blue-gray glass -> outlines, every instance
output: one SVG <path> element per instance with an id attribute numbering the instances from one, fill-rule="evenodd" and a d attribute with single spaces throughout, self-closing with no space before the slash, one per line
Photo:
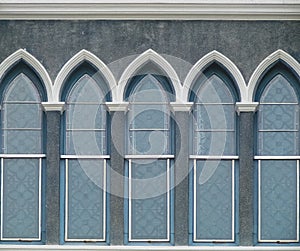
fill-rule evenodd
<path id="1" fill-rule="evenodd" d="M 298 99 L 294 89 L 293 88 L 289 82 L 281 75 L 279 74 L 273 78 L 268 84 L 263 93 L 260 100 L 261 103 L 298 103 Z"/>
<path id="2" fill-rule="evenodd" d="M 167 102 L 168 100 L 166 93 L 160 83 L 155 77 L 150 74 L 148 74 L 142 79 L 134 89 L 129 99 L 130 102 L 148 102 L 152 103 L 163 102 Z"/>
<path id="3" fill-rule="evenodd" d="M 298 155 L 299 149 L 298 142 L 299 132 L 298 134 L 299 126 L 299 115 L 298 100 L 295 91 L 289 82 L 281 75 L 277 75 L 270 81 L 261 96 L 260 105 L 258 116 L 258 155 Z"/>
<path id="4" fill-rule="evenodd" d="M 196 198 L 196 221 L 196 231 L 195 236 L 197 240 L 205 240 L 209 241 L 216 240 L 232 240 L 232 223 L 234 220 L 232 217 L 232 207 L 233 209 L 232 200 L 232 161 L 221 160 L 223 161 L 197 161 L 195 186 Z"/>
<path id="5" fill-rule="evenodd" d="M 68 180 L 68 212 L 67 239 L 104 239 L 104 219 L 105 215 L 103 206 L 105 193 L 104 186 L 104 160 L 68 160 L 68 175 L 67 173 Z"/>
<path id="6" fill-rule="evenodd" d="M 85 74 L 76 82 L 67 98 L 66 125 L 66 141 L 65 148 L 66 154 L 83 155 L 101 155 L 106 153 L 106 110 L 104 106 L 104 96 L 100 88 L 93 78 L 86 74 Z"/>
<path id="7" fill-rule="evenodd" d="M 234 131 L 212 132 L 205 132 L 201 131 L 203 132 L 196 132 L 194 136 L 194 144 L 195 154 L 198 155 L 215 155 L 219 156 L 226 155 L 235 155 L 236 153 L 235 140 L 235 133 Z"/>
<path id="8" fill-rule="evenodd" d="M 286 160 L 262 160 L 261 165 L 261 240 L 271 240 L 275 241 L 284 240 L 297 240 L 297 163 L 293 160 L 290 161 Z"/>
<path id="9" fill-rule="evenodd" d="M 234 104 L 227 105 L 223 104 L 210 105 L 208 104 L 198 104 L 194 113 L 196 117 L 194 122 L 196 125 L 195 129 L 198 130 L 234 130 L 235 128 L 235 108 Z"/>
<path id="10" fill-rule="evenodd" d="M 167 171 L 167 160 L 155 160 L 147 159 L 145 160 L 132 160 L 131 173 L 131 180 L 130 180 L 132 188 L 131 193 L 131 205 L 132 209 L 131 216 L 131 238 L 137 240 L 143 240 L 168 239 L 168 213 L 167 202 L 168 204 L 167 192 L 169 188 L 167 184 L 167 178 L 169 174 Z"/>
<path id="11" fill-rule="evenodd" d="M 75 130 L 77 131 L 71 130 L 73 131 L 67 131 L 66 134 L 66 154 L 77 155 L 102 155 L 106 154 L 106 132 L 104 131 L 86 130 L 80 131 L 82 130 Z"/>
<path id="12" fill-rule="evenodd" d="M 298 147 L 299 148 L 297 144 L 298 140 L 298 132 L 282 132 L 275 131 L 271 132 L 259 132 L 258 147 L 259 145 L 259 155 L 274 156 L 281 156 L 288 155 L 286 156 L 293 155 L 297 155 L 298 151 Z"/>
<path id="13" fill-rule="evenodd" d="M 235 115 L 234 98 L 232 93 L 223 81 L 217 76 L 213 75 L 201 85 L 197 93 L 196 105 L 194 112 L 194 154 L 199 155 L 236 155 L 235 132 Z"/>
<path id="14" fill-rule="evenodd" d="M 129 117 L 129 121 L 130 129 L 168 129 L 169 127 L 168 122 L 169 124 L 169 116 L 170 116 L 168 108 L 166 105 L 153 104 L 149 104 L 145 105 L 133 104 L 135 105 L 131 106 L 131 110 L 130 114 L 133 118 Z"/>
<path id="15" fill-rule="evenodd" d="M 169 131 L 153 130 L 147 131 L 139 130 L 137 131 L 130 131 L 129 134 L 129 153 L 132 154 L 157 155 L 166 154 L 170 153 L 169 152 Z"/>
<path id="16" fill-rule="evenodd" d="M 3 238 L 28 238 L 32 239 L 39 238 L 39 174 L 39 159 L 4 159 L 3 178 L 3 223 L 2 221 L 3 228 Z"/>
<path id="17" fill-rule="evenodd" d="M 3 153 L 20 154 L 34 154 L 42 152 L 42 137 L 41 133 L 42 121 L 41 102 L 38 91 L 30 79 L 25 74 L 19 74 L 10 84 L 6 90 L 4 95 L 2 124 L 3 128 Z"/>
<path id="18" fill-rule="evenodd" d="M 198 103 L 219 103 L 217 104 L 225 103 L 234 104 L 234 100 L 233 96 L 231 92 L 223 81 L 224 80 L 220 79 L 217 75 L 213 75 L 208 79 L 206 80 L 204 84 L 201 85 L 197 93 L 197 99 L 196 99 Z"/>
<path id="19" fill-rule="evenodd" d="M 157 155 L 164 154 L 168 154 L 170 151 L 170 138 L 169 134 L 170 124 L 170 111 L 167 103 L 169 101 L 165 91 L 161 85 L 152 75 L 148 74 L 140 81 L 133 91 L 131 96 L 128 98 L 131 104 L 129 109 L 128 120 L 129 137 L 128 144 L 128 152 L 131 154 Z"/>

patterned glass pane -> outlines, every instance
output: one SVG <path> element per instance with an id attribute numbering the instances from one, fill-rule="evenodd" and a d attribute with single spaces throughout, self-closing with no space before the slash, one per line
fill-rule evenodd
<path id="1" fill-rule="evenodd" d="M 41 108 L 40 104 L 41 102 L 38 91 L 30 79 L 25 74 L 19 74 L 10 84 L 4 94 L 2 123 L 3 129 L 3 153 L 14 153 L 18 154 L 23 153 L 42 153 L 42 140 L 41 136 L 42 118 Z"/>
<path id="2" fill-rule="evenodd" d="M 3 178 L 3 211 L 2 234 L 3 238 L 31 238 L 29 239 L 39 238 L 39 174 L 39 159 L 4 159 Z"/>
<path id="3" fill-rule="evenodd" d="M 264 103 L 298 103 L 297 95 L 296 94 L 293 88 L 289 82 L 281 75 L 277 75 L 271 80 L 266 88 L 263 93 L 261 98 L 261 102 Z"/>
<path id="4" fill-rule="evenodd" d="M 168 128 L 168 120 L 169 115 L 167 107 L 162 105 L 137 105 L 137 104 L 132 106 L 132 110 L 131 115 L 133 115 L 132 120 L 131 118 L 129 122 L 130 124 L 130 128 L 135 129 L 161 129 Z"/>
<path id="5" fill-rule="evenodd" d="M 260 189 L 261 197 L 261 240 L 297 240 L 297 203 L 296 205 L 297 197 L 297 166 L 296 161 L 280 160 L 271 161 L 270 159 L 265 161 L 261 161 L 261 185 Z"/>
<path id="6" fill-rule="evenodd" d="M 67 204 L 68 208 L 68 212 L 67 239 L 97 239 L 99 240 L 104 239 L 104 228 L 105 218 L 104 207 L 105 203 L 104 172 L 104 160 L 68 160 L 68 171 L 67 175 L 68 179 L 68 200 Z"/>
<path id="7" fill-rule="evenodd" d="M 225 84 L 218 76 L 214 75 L 213 75 L 202 85 L 201 85 L 197 95 L 197 102 L 200 103 L 234 103 L 234 100 L 232 94 L 228 88 Z"/>
<path id="8" fill-rule="evenodd" d="M 78 80 L 72 89 L 70 93 L 68 98 L 67 103 L 78 103 L 82 102 L 86 103 L 95 103 L 100 104 L 104 102 L 105 102 L 103 93 L 102 92 L 98 85 L 93 78 L 86 74 L 85 74 Z"/>
<path id="9" fill-rule="evenodd" d="M 170 152 L 169 134 L 170 120 L 170 112 L 167 103 L 169 101 L 165 91 L 157 79 L 151 75 L 149 73 L 138 83 L 129 99 L 131 103 L 128 116 L 129 139 L 128 143 L 128 152 L 131 154 L 166 154 Z"/>
<path id="10" fill-rule="evenodd" d="M 129 146 L 130 154 L 146 154 L 150 155 L 155 154 L 159 155 L 162 154 L 168 154 L 169 150 L 169 141 L 168 143 L 169 136 L 169 132 L 167 131 L 162 131 L 158 130 L 152 131 L 153 130 L 148 131 L 144 131 L 138 130 L 140 131 L 130 131 L 130 135 Z"/>
<path id="11" fill-rule="evenodd" d="M 106 123 L 106 111 L 104 105 L 96 104 L 74 104 L 72 105 L 68 105 L 67 110 L 67 129 L 105 129 Z"/>
<path id="12" fill-rule="evenodd" d="M 259 122 L 260 130 L 298 130 L 299 126 L 299 110 L 298 105 L 261 105 L 259 111 L 260 116 L 259 117 Z"/>
<path id="13" fill-rule="evenodd" d="M 86 74 L 79 79 L 73 87 L 67 99 L 66 124 L 67 131 L 66 136 L 66 154 L 85 155 L 101 155 L 106 153 L 106 111 L 103 102 L 105 102 L 103 93 L 98 85 L 93 78 Z"/>
<path id="14" fill-rule="evenodd" d="M 133 161 L 131 168 L 131 211 L 131 238 L 136 240 L 165 239 L 165 240 L 169 238 L 168 233 L 168 198 L 167 194 L 168 188 L 167 178 L 168 180 L 167 164 L 167 160 L 140 160 L 135 163 Z"/>
<path id="15" fill-rule="evenodd" d="M 160 83 L 155 77 L 149 74 L 148 74 L 139 82 L 137 86 L 133 91 L 133 95 L 130 96 L 130 102 L 148 102 L 152 103 L 159 102 L 167 102 L 168 100 L 167 96 Z"/>
<path id="16" fill-rule="evenodd" d="M 234 130 L 235 126 L 235 109 L 234 105 L 224 105 L 220 104 L 216 105 L 203 104 L 201 105 L 197 105 L 196 112 L 195 110 L 196 122 L 195 120 L 196 126 L 196 130 L 207 129 L 207 130 L 212 129 L 221 129 Z"/>
<path id="17" fill-rule="evenodd" d="M 3 151 L 4 153 L 15 154 L 35 154 L 42 153 L 41 144 L 41 130 L 5 130 L 3 131 L 4 141 L 4 147 Z"/>
<path id="18" fill-rule="evenodd" d="M 297 155 L 298 149 L 298 144 L 297 146 L 298 138 L 298 132 L 278 132 L 274 131 L 276 132 L 259 132 L 259 155 L 265 155 L 270 156 L 275 155 L 273 156 L 280 155 Z"/>
<path id="19" fill-rule="evenodd" d="M 102 155 L 106 153 L 106 135 L 105 131 L 84 130 L 86 131 L 67 131 L 66 136 L 66 153 L 68 154 L 79 155 Z"/>
<path id="20" fill-rule="evenodd" d="M 195 147 L 196 153 L 194 154 L 201 155 L 235 155 L 236 151 L 235 146 L 235 132 L 231 131 L 225 131 L 223 132 L 196 132 L 194 137 L 195 143 Z"/>
<path id="21" fill-rule="evenodd" d="M 232 161 L 197 161 L 195 185 L 196 198 L 196 217 L 195 222 L 196 232 L 194 233 L 197 240 L 207 241 L 212 240 L 232 240 L 233 236 L 232 235 L 232 211 Z"/>

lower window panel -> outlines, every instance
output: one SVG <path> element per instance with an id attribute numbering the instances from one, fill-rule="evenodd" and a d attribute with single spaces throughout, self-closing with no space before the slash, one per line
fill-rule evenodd
<path id="1" fill-rule="evenodd" d="M 194 209 L 194 231 L 193 242 L 235 242 L 234 231 L 235 222 L 234 217 L 235 212 L 234 197 L 235 177 L 234 170 L 235 160 L 194 160 Z"/>
<path id="2" fill-rule="evenodd" d="M 167 159 L 160 160 L 154 159 L 133 159 L 129 161 L 129 241 L 169 241 L 170 237 L 170 183 L 169 160 Z"/>
<path id="3" fill-rule="evenodd" d="M 65 241 L 105 241 L 106 209 L 106 160 L 66 159 L 66 190 L 65 213 Z"/>
<path id="4" fill-rule="evenodd" d="M 259 197 L 259 212 L 258 237 L 260 242 L 298 242 L 299 230 L 299 175 L 298 170 L 299 160 L 259 160 L 258 165 Z"/>
<path id="5" fill-rule="evenodd" d="M 22 240 L 27 241 L 37 241 L 41 240 L 41 159 L 25 159 L 19 158 L 17 159 L 2 159 L 1 182 L 1 195 L 2 199 L 1 208 L 1 240 L 14 241 L 18 241 Z"/>

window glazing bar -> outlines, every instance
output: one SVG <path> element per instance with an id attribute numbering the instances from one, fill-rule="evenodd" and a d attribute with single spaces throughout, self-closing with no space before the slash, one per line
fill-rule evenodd
<path id="1" fill-rule="evenodd" d="M 174 158 L 174 155 L 125 155 L 125 159 L 170 159 Z"/>
<path id="2" fill-rule="evenodd" d="M 208 155 L 190 155 L 189 158 L 192 159 L 199 159 L 206 160 L 204 159 L 211 160 L 220 160 L 222 159 L 235 160 L 239 159 L 239 156 L 220 156 L 216 155 L 218 156 Z"/>
<path id="3" fill-rule="evenodd" d="M 46 154 L 0 154 L 0 158 L 45 158 L 46 156 Z"/>
<path id="4" fill-rule="evenodd" d="M 296 156 L 254 156 L 254 159 L 257 160 L 300 160 L 300 156 L 294 155 Z"/>
<path id="5" fill-rule="evenodd" d="M 61 158 L 64 159 L 109 159 L 110 157 L 110 155 L 61 155 Z"/>

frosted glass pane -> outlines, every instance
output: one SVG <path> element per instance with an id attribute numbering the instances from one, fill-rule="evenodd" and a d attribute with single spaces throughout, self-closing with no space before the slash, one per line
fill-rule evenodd
<path id="1" fill-rule="evenodd" d="M 3 111 L 4 111 L 3 126 L 5 128 L 33 128 L 40 129 L 41 127 L 41 113 L 40 104 L 24 104 L 21 103 L 17 104 L 4 104 Z"/>
<path id="2" fill-rule="evenodd" d="M 269 130 L 298 130 L 299 126 L 299 109 L 297 105 L 261 105 L 259 111 L 259 127 L 260 129 Z"/>
<path id="3" fill-rule="evenodd" d="M 218 76 L 214 75 L 213 75 L 203 84 L 200 87 L 198 91 L 197 98 L 197 102 L 204 103 L 234 103 L 234 100 L 231 92 L 226 85 Z"/>
<path id="4" fill-rule="evenodd" d="M 296 161 L 290 161 L 286 160 L 282 161 L 279 160 L 275 161 L 261 161 L 261 240 L 297 240 L 296 220 L 297 218 L 297 168 Z"/>
<path id="5" fill-rule="evenodd" d="M 35 154 L 42 153 L 41 138 L 41 130 L 4 130 L 3 133 L 4 153 L 15 154 Z"/>
<path id="6" fill-rule="evenodd" d="M 153 76 L 149 74 L 148 74 L 139 82 L 137 86 L 133 91 L 132 95 L 129 97 L 130 102 L 168 102 L 168 99 L 165 91 L 162 87 L 158 80 Z"/>
<path id="7" fill-rule="evenodd" d="M 130 131 L 129 150 L 131 154 L 165 154 L 169 153 L 169 132 L 167 131 L 160 131 L 156 130 L 158 131 Z"/>
<path id="8" fill-rule="evenodd" d="M 132 110 L 130 114 L 130 128 L 137 129 L 168 129 L 169 125 L 169 117 L 170 115 L 167 109 L 163 106 L 146 105 L 146 106 L 137 105 L 133 105 Z"/>
<path id="9" fill-rule="evenodd" d="M 67 100 L 67 103 L 82 102 L 90 102 L 88 103 L 94 102 L 100 104 L 104 102 L 105 102 L 103 93 L 102 92 L 100 88 L 93 78 L 92 78 L 87 74 L 85 74 L 79 79 L 73 87 L 71 91 Z"/>
<path id="10" fill-rule="evenodd" d="M 194 121 L 196 124 L 196 129 L 229 129 L 234 130 L 235 126 L 235 109 L 234 105 L 211 105 L 206 104 L 202 105 L 197 105 L 196 112 L 195 110 L 196 121 Z"/>
<path id="11" fill-rule="evenodd" d="M 196 229 L 195 238 L 201 240 L 229 240 L 233 239 L 232 232 L 232 161 L 197 161 L 196 178 L 195 182 L 196 188 Z"/>
<path id="12" fill-rule="evenodd" d="M 4 159 L 3 180 L 4 181 L 3 188 L 3 238 L 39 238 L 39 163 L 38 159 Z"/>
<path id="13" fill-rule="evenodd" d="M 68 216 L 67 235 L 68 239 L 104 239 L 104 220 L 105 216 L 103 207 L 105 194 L 104 191 L 104 160 L 69 160 L 68 177 Z"/>
<path id="14" fill-rule="evenodd" d="M 85 155 L 101 155 L 106 154 L 106 135 L 105 131 L 92 131 L 88 130 L 90 131 L 68 131 L 66 134 L 66 154 Z"/>
<path id="15" fill-rule="evenodd" d="M 273 78 L 268 84 L 262 95 L 261 100 L 261 102 L 266 103 L 298 103 L 297 95 L 296 94 L 293 88 L 289 82 L 281 75 L 278 74 L 278 75 Z"/>
<path id="16" fill-rule="evenodd" d="M 168 239 L 168 230 L 167 197 L 166 192 L 168 188 L 167 185 L 167 160 L 145 160 L 143 161 L 139 160 L 138 163 L 132 163 L 131 172 L 132 170 L 132 190 L 131 197 L 132 195 L 131 205 L 132 209 L 131 214 L 131 237 L 134 239 Z"/>
<path id="17" fill-rule="evenodd" d="M 74 105 L 68 105 L 67 110 L 67 129 L 105 129 L 106 127 L 106 110 L 105 110 L 103 105 L 96 104 L 98 105 L 91 104 L 87 105 L 78 104 Z"/>
<path id="18" fill-rule="evenodd" d="M 236 153 L 235 138 L 235 132 L 230 132 L 227 131 L 223 132 L 199 132 L 195 133 L 195 150 L 197 155 L 235 155 Z"/>
<path id="19" fill-rule="evenodd" d="M 40 99 L 39 94 L 36 88 L 32 82 L 25 74 L 21 73 L 11 82 L 6 91 L 5 94 L 4 102 L 18 101 L 19 102 L 33 102 L 40 103 Z"/>
<path id="20" fill-rule="evenodd" d="M 297 155 L 298 151 L 298 132 L 260 132 L 259 135 L 259 155 L 292 155 Z"/>

